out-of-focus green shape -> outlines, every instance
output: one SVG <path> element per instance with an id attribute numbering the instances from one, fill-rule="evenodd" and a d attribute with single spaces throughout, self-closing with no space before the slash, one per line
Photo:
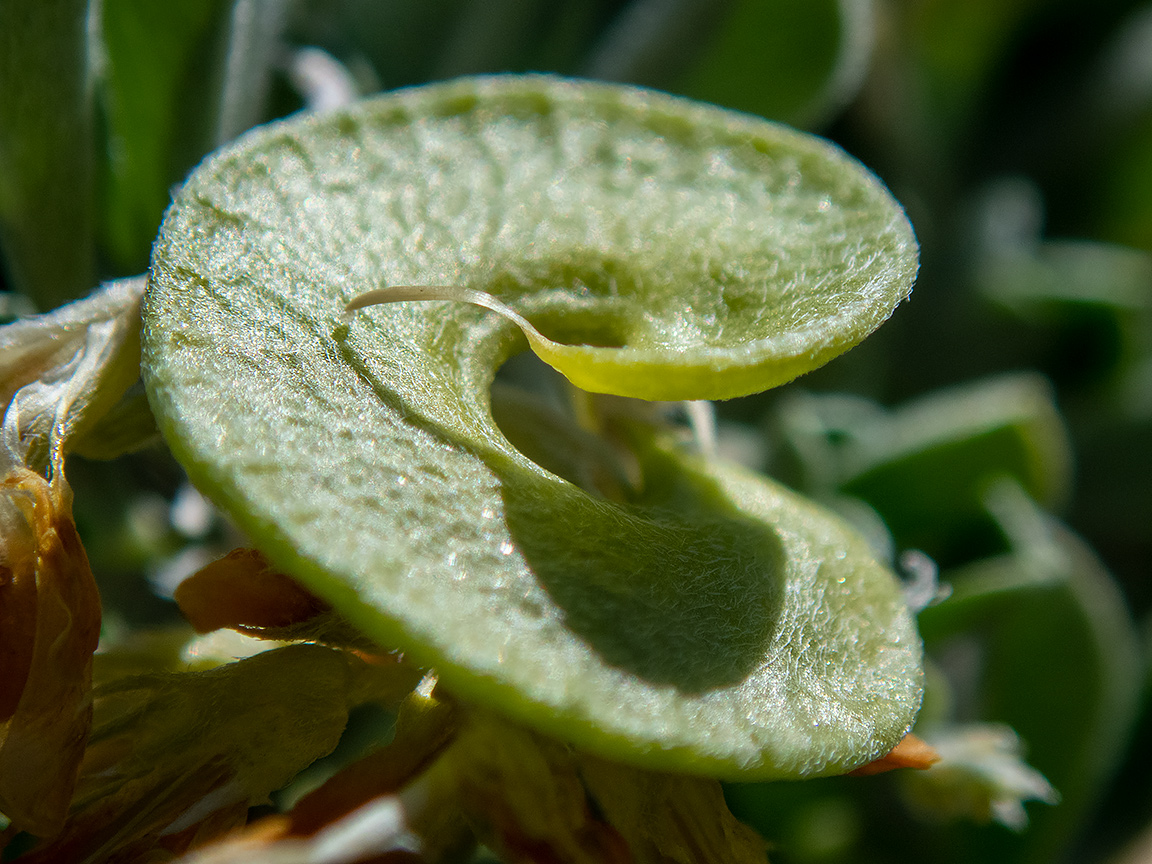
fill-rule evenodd
<path id="1" fill-rule="evenodd" d="M 293 0 L 234 0 L 230 5 L 226 48 L 220 62 L 222 70 L 218 107 L 214 120 L 214 144 L 218 146 L 230 141 L 245 131 L 269 118 L 267 103 L 271 89 L 274 71 L 283 64 L 288 50 L 283 38 Z"/>
<path id="2" fill-rule="evenodd" d="M 1108 176 L 1102 190 L 1103 194 L 1099 209 L 1102 226 L 1109 236 L 1120 242 L 1152 252 L 1152 107 L 1144 121 L 1125 135 L 1118 152 L 1108 166 Z"/>
<path id="3" fill-rule="evenodd" d="M 275 562 L 329 601 L 381 644 L 400 647 L 435 669 L 451 690 L 605 755 L 658 768 L 725 776 L 801 776 L 842 771 L 885 753 L 906 732 L 920 700 L 919 642 L 896 583 L 858 536 L 832 515 L 752 472 L 687 457 L 661 442 L 638 437 L 645 492 L 631 503 L 612 503 L 566 483 L 514 450 L 492 419 L 488 390 L 497 366 L 524 341 L 504 319 L 462 303 L 399 303 L 344 318 L 350 298 L 375 284 L 462 284 L 495 293 L 557 339 L 621 342 L 616 365 L 641 383 L 683 375 L 707 394 L 747 379 L 740 362 L 761 363 L 761 339 L 804 357 L 878 322 L 904 293 L 915 266 L 910 234 L 899 210 L 861 168 L 813 138 L 718 109 L 629 88 L 530 77 L 463 81 L 396 94 L 340 112 L 268 127 L 206 162 L 184 187 L 155 247 L 146 321 L 146 384 L 163 433 L 198 485 L 231 513 Z"/>
<path id="4" fill-rule="evenodd" d="M 570 71 L 595 31 L 596 24 L 606 13 L 604 0 L 568 0 L 560 4 L 548 0 L 470 0 L 461 4 L 443 39 L 434 44 L 435 62 L 429 77 L 433 80 L 486 72 L 539 70 Z"/>
<path id="5" fill-rule="evenodd" d="M 919 80 L 915 83 L 917 93 L 927 100 L 937 118 L 951 130 L 957 122 L 963 122 L 974 107 L 1021 24 L 1043 4 L 1038 0 L 927 0 L 927 2 L 903 4 L 903 24 L 912 57 L 919 67 Z"/>
<path id="6" fill-rule="evenodd" d="M 88 39 L 90 3 L 85 0 L 6 0 L 0 6 L 0 243 L 14 289 L 24 292 L 44 311 L 87 293 L 95 283 L 94 228 L 94 165 L 92 101 L 92 63 Z"/>
<path id="7" fill-rule="evenodd" d="M 366 93 L 464 74 L 537 70 L 586 75 L 579 65 L 598 32 L 620 4 L 617 0 L 566 0 L 560 4 L 543 0 L 425 0 L 415 3 L 368 0 L 310 0 L 294 3 L 289 34 L 295 44 L 319 45 L 343 62 Z"/>
<path id="8" fill-rule="evenodd" d="M 624 82 L 650 87 L 667 88 L 698 54 L 704 43 L 704 34 L 710 32 L 732 5 L 729 0 L 632 0 L 617 5 L 616 13 L 599 35 L 578 71 L 581 75 L 601 80 Z"/>
<path id="9" fill-rule="evenodd" d="M 969 173 L 973 157 L 974 132 L 983 128 L 983 109 L 995 103 L 997 76 L 1014 58 L 1012 53 L 1028 22 L 1039 21 L 1046 10 L 1041 0 L 924 0 L 920 2 L 880 3 L 879 44 L 853 118 L 873 153 L 872 163 L 893 185 L 915 190 L 927 207 L 946 209 L 965 192 L 957 187 Z M 1001 137 L 989 137 L 999 146 Z"/>
<path id="10" fill-rule="evenodd" d="M 987 832 L 958 835 L 955 841 L 968 849 L 966 860 L 1009 860 L 1039 864 L 1059 859 L 1112 775 L 1125 748 L 1138 704 L 1142 671 L 1140 646 L 1129 612 L 1115 582 L 1085 543 L 1040 509 L 1018 483 L 1006 479 L 990 488 L 985 501 L 1009 542 L 1010 552 L 943 574 L 954 587 L 952 599 L 922 612 L 919 620 L 929 646 L 943 647 L 953 636 L 979 634 L 983 646 L 978 686 L 981 718 L 1010 724 L 1027 745 L 1028 761 L 1046 776 L 1063 799 L 1059 807 L 1030 809 L 1031 827 L 1023 837 Z"/>
<path id="11" fill-rule="evenodd" d="M 873 10 L 871 0 L 736 0 L 695 61 L 675 85 L 677 90 L 693 97 L 797 125 L 812 127 L 826 121 L 855 94 L 867 70 L 873 42 Z"/>
<path id="12" fill-rule="evenodd" d="M 1067 304 L 1100 306 L 1122 312 L 1152 312 L 1152 254 L 1131 248 L 1088 241 L 1065 240 L 1044 242 L 1006 254 L 990 254 L 979 270 L 980 287 L 994 300 L 1018 312 L 1043 312 L 1044 308 Z"/>
<path id="13" fill-rule="evenodd" d="M 1005 178 L 988 186 L 975 218 L 981 240 L 973 275 L 978 286 L 990 300 L 1032 325 L 1039 325 L 1062 334 L 1061 342 L 1048 349 L 1066 372 L 1078 377 L 1098 377 L 1111 386 L 1110 400 L 1125 420 L 1149 418 L 1152 410 L 1152 253 L 1137 248 L 1086 240 L 1043 240 L 1043 200 L 1038 188 L 1022 178 Z M 1099 485 L 1099 477 L 1085 476 L 1086 483 Z M 1129 521 L 1140 525 L 1140 516 L 1133 516 Z"/>
<path id="14" fill-rule="evenodd" d="M 1086 241 L 1049 241 L 1009 253 L 988 254 L 978 271 L 979 284 L 988 297 L 1026 321 L 1069 330 L 1064 353 L 1079 359 L 1073 374 L 1098 377 L 1115 383 L 1112 395 L 1125 419 L 1152 417 L 1152 253 L 1123 246 Z"/>
<path id="15" fill-rule="evenodd" d="M 841 393 L 818 394 L 794 390 L 782 398 L 774 420 L 774 427 L 784 445 L 778 454 L 775 472 L 784 476 L 789 483 L 807 493 L 824 499 L 837 494 L 841 483 L 858 471 L 862 461 L 858 453 L 873 430 L 881 430 L 888 420 L 888 412 L 882 405 L 863 397 Z"/>
<path id="16" fill-rule="evenodd" d="M 841 482 L 841 490 L 866 500 L 884 519 L 900 546 L 922 548 L 934 555 L 950 548 L 949 537 L 963 536 L 973 523 L 984 521 L 983 497 L 989 481 L 1001 475 L 1013 476 L 1038 500 L 1054 506 L 1067 496 L 1071 467 L 1071 450 L 1063 422 L 1054 404 L 1050 386 L 1040 375 L 1014 374 L 930 394 L 882 418 L 870 428 L 857 429 L 855 465 Z"/>
<path id="17" fill-rule="evenodd" d="M 223 74 L 220 68 L 231 3 L 222 0 L 172 0 L 160 4 L 141 0 L 107 0 L 102 4 L 101 29 L 104 57 L 100 91 L 107 137 L 107 157 L 102 164 L 102 244 L 115 268 L 133 273 L 146 269 L 150 245 L 170 198 L 170 189 L 201 156 L 215 145 L 215 114 Z"/>
<path id="18" fill-rule="evenodd" d="M 1092 203 L 1093 234 L 1102 233 L 1105 238 L 1152 253 L 1152 68 L 1147 58 L 1152 55 L 1152 7 L 1147 3 L 1132 3 L 1098 58 L 1092 89 L 1088 92 L 1091 103 L 1081 110 L 1083 131 L 1095 152 L 1084 156 L 1098 166 L 1091 194 L 1098 197 Z"/>
<path id="19" fill-rule="evenodd" d="M 973 210 L 973 227 L 978 239 L 973 277 L 978 287 L 993 301 L 1025 317 L 1038 318 L 1061 308 L 1101 307 L 1121 315 L 1152 311 L 1152 255 L 1144 251 L 1115 244 L 1078 239 L 1044 239 L 1045 203 L 1041 189 L 1024 177 L 1006 176 L 985 185 Z"/>
<path id="20" fill-rule="evenodd" d="M 795 394 L 782 404 L 777 423 L 792 464 L 781 468 L 804 490 L 829 502 L 844 494 L 863 499 L 884 518 L 899 548 L 918 547 L 938 556 L 965 544 L 974 525 L 988 526 L 982 499 L 988 482 L 1004 474 L 1014 477 L 1040 500 L 1056 506 L 1068 495 L 1072 451 L 1048 381 L 1035 373 L 1013 373 L 934 392 L 890 411 L 864 398 L 837 394 Z"/>
<path id="21" fill-rule="evenodd" d="M 453 24 L 466 0 L 428 0 L 418 3 L 381 3 L 376 0 L 299 0 L 291 8 L 288 36 L 296 44 L 319 46 L 336 57 L 372 92 L 382 85 L 388 88 L 410 84 L 431 78 L 439 49 L 448 39 Z"/>

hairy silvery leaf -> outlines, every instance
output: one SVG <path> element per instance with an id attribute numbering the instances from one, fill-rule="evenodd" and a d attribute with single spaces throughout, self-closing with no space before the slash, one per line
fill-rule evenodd
<path id="1" fill-rule="evenodd" d="M 146 384 L 162 430 L 197 484 L 235 517 L 276 565 L 300 580 L 374 638 L 436 668 L 448 689 L 609 757 L 653 767 L 720 776 L 790 777 L 841 772 L 884 754 L 905 734 L 920 700 L 920 644 L 895 582 L 856 535 L 835 517 L 754 473 L 689 458 L 662 440 L 636 440 L 645 491 L 629 503 L 611 503 L 567 483 L 515 450 L 493 421 L 488 390 L 497 366 L 525 343 L 517 328 L 482 308 L 444 301 L 397 303 L 344 317 L 347 302 L 379 285 L 454 286 L 498 300 L 541 334 L 544 358 L 586 388 L 651 398 L 716 398 L 767 388 L 814 367 L 865 337 L 906 294 L 916 267 L 915 241 L 900 209 L 870 174 L 827 143 L 766 122 L 641 90 L 537 77 L 465 80 L 408 91 L 259 130 L 202 165 L 178 196 L 155 248 L 145 330 Z"/>

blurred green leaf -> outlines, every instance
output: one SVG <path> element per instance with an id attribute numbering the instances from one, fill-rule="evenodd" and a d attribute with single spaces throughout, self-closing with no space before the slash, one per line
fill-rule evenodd
<path id="1" fill-rule="evenodd" d="M 988 482 L 1004 474 L 1014 477 L 1040 500 L 1053 505 L 1064 500 L 1069 490 L 1071 463 L 1070 446 L 1062 419 L 1056 409 L 1050 384 L 1036 375 L 1011 375 L 933 393 L 895 411 L 885 428 L 873 430 L 860 454 L 860 466 L 841 485 L 844 492 L 861 497 L 881 514 L 900 546 L 921 548 L 933 555 L 951 551 L 949 537 L 968 537 L 972 523 L 984 520 L 983 498 Z"/>
<path id="2" fill-rule="evenodd" d="M 1009 253 L 989 255 L 978 275 L 981 286 L 995 301 L 1019 312 L 1032 311 L 1061 304 L 1098 305 L 1121 312 L 1143 311 L 1152 315 L 1152 254 L 1122 246 L 1084 241 L 1046 241 Z"/>
<path id="3" fill-rule="evenodd" d="M 926 0 L 901 4 L 911 52 L 920 68 L 915 83 L 936 118 L 944 122 L 950 132 L 956 133 L 977 104 L 1023 23 L 1038 9 L 1044 9 L 1044 0 Z"/>
<path id="4" fill-rule="evenodd" d="M 807 128 L 826 121 L 849 101 L 864 80 L 872 50 L 874 21 L 871 0 L 736 0 L 714 33 L 707 35 L 704 47 L 696 49 L 700 57 L 676 80 L 676 88 L 686 95 Z"/>
<path id="5" fill-rule="evenodd" d="M 215 116 L 213 145 L 219 147 L 250 128 L 269 119 L 268 103 L 275 71 L 286 63 L 286 46 L 283 39 L 292 0 L 232 0 L 229 17 L 226 47 L 220 59 L 219 99 Z"/>
<path id="6" fill-rule="evenodd" d="M 435 60 L 466 0 L 421 0 L 417 2 L 381 2 L 377 0 L 300 0 L 292 5 L 288 34 L 294 43 L 319 46 L 337 58 L 356 75 L 364 92 L 401 87 L 432 77 Z"/>
<path id="7" fill-rule="evenodd" d="M 1067 498 L 1072 458 L 1067 432 L 1055 405 L 1051 386 L 1039 375 L 1016 373 L 936 391 L 890 411 L 859 397 L 796 395 L 782 404 L 778 422 L 806 490 L 827 499 L 842 493 L 858 497 L 875 509 L 891 530 L 898 548 L 919 547 L 934 556 L 960 556 L 987 522 L 983 501 L 987 483 L 1004 474 L 1014 477 L 1039 499 L 1054 506 Z"/>
<path id="8" fill-rule="evenodd" d="M 988 504 L 1012 547 L 1009 554 L 944 574 L 954 587 L 953 598 L 920 614 L 921 629 L 931 650 L 943 649 L 955 635 L 980 633 L 982 640 L 975 705 L 960 710 L 977 711 L 980 718 L 1009 724 L 1027 744 L 1029 761 L 1048 778 L 1063 799 L 1059 807 L 1032 810 L 1033 824 L 1027 835 L 1014 837 L 993 833 L 968 834 L 963 842 L 970 845 L 963 860 L 1013 860 L 1037 864 L 1057 860 L 1077 834 L 1118 765 L 1135 718 L 1143 674 L 1141 646 L 1122 594 L 1090 549 L 1070 531 L 1038 508 L 1018 484 L 1006 480 L 991 489 Z"/>
<path id="9" fill-rule="evenodd" d="M 6 267 L 16 289 L 25 292 L 43 312 L 87 293 L 95 285 L 94 222 L 93 74 L 100 57 L 93 54 L 89 38 L 95 6 L 86 0 L 5 0 L 0 5 L 0 235 Z"/>
<path id="10" fill-rule="evenodd" d="M 446 37 L 438 46 L 432 77 L 438 79 L 495 71 L 519 71 L 539 66 L 529 60 L 542 41 L 542 36 L 550 30 L 557 6 L 552 0 L 472 0 L 463 4 Z M 566 3 L 569 12 L 577 11 L 588 3 Z"/>
<path id="11" fill-rule="evenodd" d="M 701 34 L 710 32 L 730 4 L 730 0 L 632 0 L 624 5 L 597 39 L 579 73 L 593 78 L 637 84 L 666 90 L 701 48 Z"/>
<path id="12" fill-rule="evenodd" d="M 1095 166 L 1086 179 L 1086 197 L 1093 205 L 1090 230 L 1103 232 L 1104 238 L 1152 252 L 1152 62 L 1152 3 L 1138 2 L 1131 4 L 1109 37 L 1087 93 L 1091 103 L 1079 109 L 1087 121 L 1079 132 L 1090 140 L 1084 151 Z"/>
<path id="13" fill-rule="evenodd" d="M 215 145 L 214 115 L 222 82 L 219 66 L 232 3 L 227 0 L 170 0 L 161 4 L 144 0 L 104 0 L 101 28 L 105 59 L 100 91 L 107 136 L 107 153 L 102 168 L 103 207 L 101 224 L 104 249 L 114 267 L 128 273 L 146 270 L 149 249 L 170 198 L 170 188 L 196 160 Z"/>

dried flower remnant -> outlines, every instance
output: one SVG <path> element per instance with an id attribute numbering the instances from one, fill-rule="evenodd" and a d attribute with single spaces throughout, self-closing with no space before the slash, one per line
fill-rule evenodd
<path id="1" fill-rule="evenodd" d="M 307 621 L 328 610 L 329 606 L 289 577 L 275 570 L 258 550 L 240 548 L 211 563 L 188 578 L 177 587 L 174 597 L 186 619 L 202 634 L 224 627 L 255 633 L 267 628 L 280 628 Z"/>
<path id="2" fill-rule="evenodd" d="M 21 463 L 39 472 L 45 469 L 52 454 L 62 456 L 139 378 L 140 350 L 140 304 L 147 280 L 143 276 L 108 283 L 90 296 L 46 314 L 20 320 L 0 328 L 0 399 L 5 407 L 3 439 L 6 467 Z"/>
<path id="3" fill-rule="evenodd" d="M 398 849 L 431 853 L 433 847 L 466 843 L 471 834 L 458 811 L 432 813 L 417 805 L 425 785 L 417 782 L 420 774 L 454 740 L 461 714 L 453 703 L 434 694 L 435 678 L 429 675 L 405 696 L 397 713 L 395 736 L 390 742 L 349 765 L 302 798 L 288 812 L 265 817 L 190 854 L 187 860 L 196 864 L 224 864 L 228 862 L 286 862 L 315 860 L 315 850 L 322 847 L 344 860 L 355 860 Z M 413 815 L 420 808 L 428 819 Z"/>
<path id="4" fill-rule="evenodd" d="M 405 853 L 426 861 L 450 860 L 479 841 L 509 863 L 559 861 L 587 864 L 765 864 L 765 842 L 728 812 L 718 781 L 640 769 L 600 759 L 482 712 L 455 706 L 420 688 L 410 695 L 401 710 L 395 741 L 353 765 L 305 798 L 290 813 L 261 820 L 240 833 L 188 855 L 184 864 L 301 864 L 318 861 L 365 861 Z"/>
<path id="5" fill-rule="evenodd" d="M 994 724 L 969 724 L 950 729 L 936 730 L 931 737 L 932 745 L 939 753 L 940 760 L 931 770 L 906 777 L 908 800 L 918 810 L 943 819 L 968 818 L 980 823 L 995 821 L 1014 831 L 1023 831 L 1029 820 L 1023 802 L 1033 800 L 1055 805 L 1061 797 L 1044 776 L 1025 762 L 1022 742 L 1010 727 Z"/>
<path id="6" fill-rule="evenodd" d="M 0 657 L 6 672 L 0 684 L 0 808 L 11 820 L 13 828 L 48 837 L 62 828 L 73 791 L 91 720 L 91 671 L 101 623 L 99 594 L 71 514 L 71 491 L 64 476 L 63 462 L 70 440 L 117 401 L 139 373 L 139 304 L 144 286 L 143 278 L 111 284 L 90 297 L 49 314 L 17 322 L 0 329 L 0 389 L 6 401 L 0 448 Z"/>
<path id="7" fill-rule="evenodd" d="M 941 757 L 931 745 L 915 735 L 909 733 L 886 755 L 862 766 L 849 773 L 853 776 L 863 777 L 903 768 L 926 770 L 939 761 Z"/>
<path id="8" fill-rule="evenodd" d="M 173 595 L 185 618 L 200 633 L 208 633 L 225 627 L 253 637 L 284 642 L 311 641 L 366 652 L 365 656 L 382 654 L 381 649 L 348 622 L 327 603 L 272 565 L 260 551 L 250 548 L 238 548 L 210 563 L 181 582 Z"/>
<path id="9" fill-rule="evenodd" d="M 61 826 L 70 801 L 91 718 L 90 688 L 92 657 L 99 638 L 101 600 L 71 516 L 71 492 L 60 472 L 50 482 L 27 468 L 12 468 L 0 486 L 0 654 L 5 672 L 0 687 L 0 808 L 20 828 L 39 835 L 51 835 Z"/>
<path id="10" fill-rule="evenodd" d="M 334 747 L 345 725 L 351 695 L 368 669 L 342 652 L 316 645 L 293 645 L 203 671 L 137 674 L 113 680 L 95 687 L 95 718 L 70 816 L 62 832 L 27 856 L 27 862 L 135 860 L 159 848 L 177 854 L 222 832 L 245 824 L 249 807 L 266 802 L 269 794 Z"/>

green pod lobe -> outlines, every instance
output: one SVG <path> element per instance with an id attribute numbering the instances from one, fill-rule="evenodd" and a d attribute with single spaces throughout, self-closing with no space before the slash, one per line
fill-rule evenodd
<path id="1" fill-rule="evenodd" d="M 378 285 L 457 285 L 500 298 L 558 347 L 557 369 L 590 388 L 650 398 L 722 398 L 779 384 L 846 348 L 877 326 L 906 293 L 915 269 L 915 245 L 902 213 L 874 178 L 829 145 L 772 124 L 632 88 L 532 77 L 459 81 L 387 95 L 333 115 L 299 118 L 256 131 L 200 166 L 172 205 L 155 248 L 145 319 L 146 384 L 162 430 L 194 480 L 248 530 L 264 551 L 382 643 L 411 652 L 455 692 L 607 756 L 663 769 L 746 779 L 836 773 L 877 757 L 902 737 L 920 704 L 920 643 L 894 579 L 838 519 L 756 474 L 694 459 L 655 439 L 640 446 L 645 492 L 629 505 L 597 498 L 539 467 L 510 445 L 492 419 L 489 390 L 496 368 L 525 341 L 513 324 L 481 308 L 443 301 L 397 303 L 343 316 L 351 298 Z"/>

